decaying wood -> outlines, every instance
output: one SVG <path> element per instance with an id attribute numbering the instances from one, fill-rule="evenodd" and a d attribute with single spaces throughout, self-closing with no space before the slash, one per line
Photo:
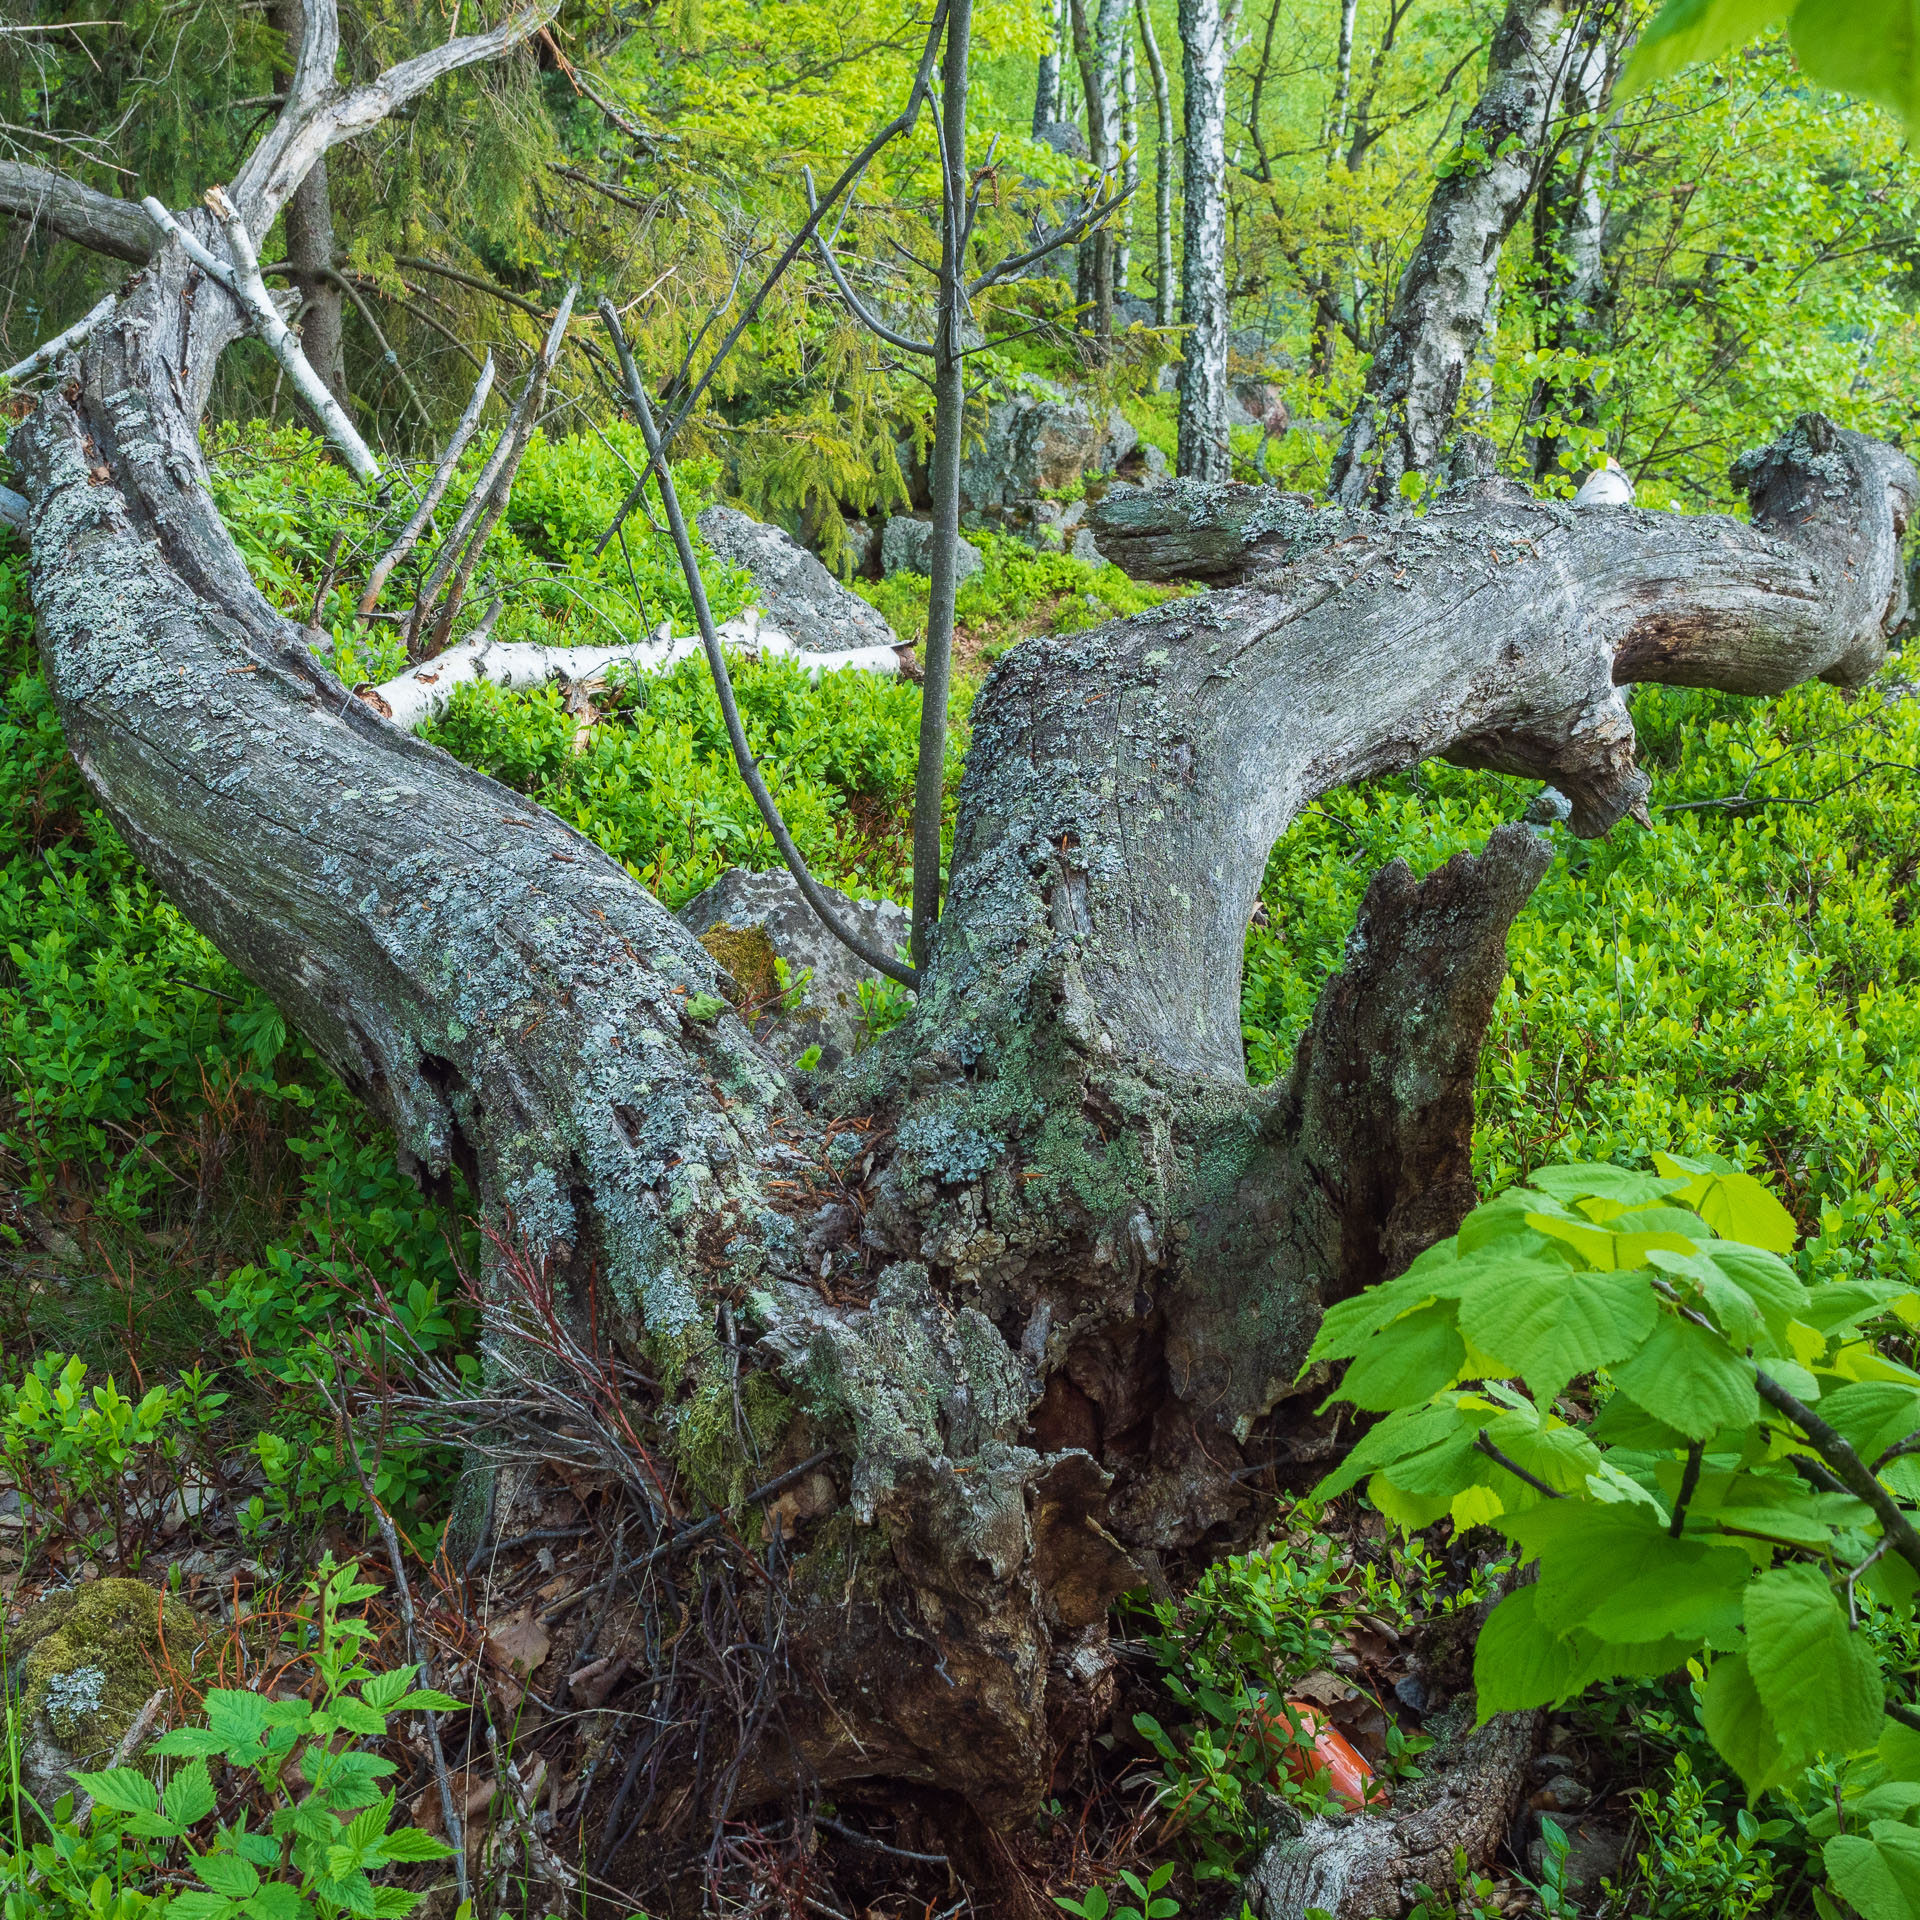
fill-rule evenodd
<path id="1" fill-rule="evenodd" d="M 408 734 L 342 688 L 256 588 L 212 504 L 196 429 L 218 356 L 243 324 L 233 301 L 189 297 L 196 270 L 175 243 L 160 248 L 10 443 L 27 487 L 38 640 L 76 766 L 156 880 L 393 1128 L 404 1160 L 430 1187 L 458 1163 L 498 1250 L 619 1339 L 656 1397 L 622 1409 L 682 1484 L 761 1484 L 826 1451 L 831 1491 L 781 1544 L 781 1690 L 724 1765 L 734 1799 L 875 1775 L 943 1788 L 1001 1824 L 1029 1819 L 1048 1788 L 1051 1724 L 1071 1724 L 1107 1681 L 1106 1606 L 1151 1553 L 1205 1552 L 1242 1536 L 1253 1507 L 1244 1481 L 1329 1299 L 1397 1268 L 1465 1208 L 1471 1071 L 1510 924 L 1547 854 L 1521 824 L 1419 883 L 1391 869 L 1371 889 L 1349 953 L 1284 1084 L 1247 1087 L 1238 1025 L 1243 933 L 1273 841 L 1317 794 L 1440 754 L 1545 780 L 1565 796 L 1575 832 L 1601 833 L 1645 800 L 1622 685 L 1652 679 L 1754 692 L 1870 672 L 1905 607 L 1898 545 L 1920 481 L 1903 456 L 1814 416 L 1743 465 L 1754 521 L 1559 507 L 1494 482 L 1452 490 L 1421 518 L 1319 508 L 1261 489 L 1114 490 L 1100 511 L 1102 549 L 1145 572 L 1206 571 L 1218 590 L 1084 633 L 1015 648 L 977 698 L 946 903 L 912 1014 L 808 1105 L 728 1009 L 709 954 L 620 866 L 564 823 Z M 311 154 L 398 91 L 393 77 L 348 97 L 312 81 L 232 191 L 259 233 Z M 326 4 L 310 0 L 303 71 L 331 73 Z"/>

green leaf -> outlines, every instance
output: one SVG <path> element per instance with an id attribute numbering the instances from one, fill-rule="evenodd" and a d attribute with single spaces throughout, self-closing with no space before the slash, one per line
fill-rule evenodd
<path id="1" fill-rule="evenodd" d="M 1479 1722 L 1483 1723 L 1494 1713 L 1558 1704 L 1577 1688 L 1580 1661 L 1576 1650 L 1566 1639 L 1540 1621 L 1535 1609 L 1536 1587 L 1531 1584 L 1518 1587 L 1498 1603 L 1483 1624 L 1474 1652 L 1474 1678 Z"/>
<path id="2" fill-rule="evenodd" d="M 1553 1398 L 1571 1379 L 1629 1356 L 1654 1330 L 1659 1311 L 1644 1273 L 1570 1272 L 1539 1262 L 1516 1265 L 1482 1282 L 1462 1297 L 1458 1312 L 1459 1330 L 1481 1352 L 1498 1357 L 1510 1372 L 1526 1378 L 1544 1401 Z"/>
<path id="3" fill-rule="evenodd" d="M 331 1714 L 339 1727 L 357 1735 L 379 1738 L 386 1733 L 386 1717 L 382 1712 L 351 1696 L 341 1696 L 332 1701 Z"/>
<path id="4" fill-rule="evenodd" d="M 1701 1173 L 1673 1197 L 1696 1211 L 1724 1238 L 1780 1254 L 1791 1253 L 1798 1240 L 1798 1228 L 1792 1217 L 1765 1185 L 1753 1176 L 1735 1169 Z M 1656 1155 L 1656 1161 L 1677 1166 L 1664 1156 Z M 1810 0 L 1802 0 L 1802 13 Z"/>
<path id="5" fill-rule="evenodd" d="M 154 1741 L 150 1751 L 163 1756 L 198 1756 L 225 1755 L 228 1751 L 228 1743 L 222 1736 L 207 1728 L 185 1727 L 170 1731 Z"/>
<path id="6" fill-rule="evenodd" d="M 72 1777 L 74 1785 L 87 1794 L 103 1809 L 126 1814 L 154 1813 L 158 1807 L 158 1798 L 154 1783 L 146 1776 L 133 1768 L 115 1768 L 100 1772 L 75 1772 Z"/>
<path id="7" fill-rule="evenodd" d="M 1783 1775 L 1783 1749 L 1771 1717 L 1757 1690 L 1744 1652 L 1723 1655 L 1714 1661 L 1701 1694 L 1702 1725 L 1714 1747 L 1740 1777 L 1751 1801 Z"/>
<path id="8" fill-rule="evenodd" d="M 242 1911 L 226 1896 L 200 1889 L 187 1889 L 172 1895 L 165 1910 L 169 1920 L 226 1920 L 226 1916 Z"/>
<path id="9" fill-rule="evenodd" d="M 1435 1300 L 1372 1336 L 1351 1363 L 1337 1395 L 1366 1410 L 1385 1412 L 1410 1405 L 1449 1385 L 1457 1375 L 1466 1355 L 1455 1321 L 1456 1309 L 1452 1300 Z"/>
<path id="10" fill-rule="evenodd" d="M 441 1690 L 417 1690 L 406 1694 L 389 1710 L 398 1712 L 409 1711 L 457 1711 L 468 1704 Z"/>
<path id="11" fill-rule="evenodd" d="M 380 1850 L 388 1861 L 399 1862 L 431 1861 L 450 1856 L 455 1850 L 443 1841 L 417 1828 L 405 1827 L 386 1835 L 380 1842 Z"/>
<path id="12" fill-rule="evenodd" d="M 1913 1434 L 1920 1425 L 1920 1388 L 1897 1381 L 1868 1380 L 1852 1382 L 1823 1397 L 1820 1406 L 1821 1416 L 1839 1432 L 1870 1467 L 1888 1448 Z"/>
<path id="13" fill-rule="evenodd" d="M 1323 1501 L 1351 1488 L 1370 1473 L 1397 1460 L 1413 1457 L 1465 1431 L 1471 1437 L 1465 1416 L 1451 1399 L 1395 1411 L 1369 1429 L 1340 1465 L 1315 1488 L 1313 1498 Z"/>
<path id="14" fill-rule="evenodd" d="M 1884 1707 L 1884 1683 L 1870 1643 L 1849 1629 L 1847 1619 L 1825 1577 L 1810 1566 L 1779 1567 L 1752 1580 L 1746 1591 L 1747 1658 L 1756 1688 L 1791 1758 L 1810 1760 L 1820 1753 L 1841 1755 L 1875 1746 L 1880 1736 Z"/>
<path id="15" fill-rule="evenodd" d="M 1911 133 L 1920 126 L 1920 21 L 1912 0 L 1800 0 L 1790 24 L 1793 51 L 1808 73 L 1823 84 L 1868 99 L 1892 111 Z"/>
<path id="16" fill-rule="evenodd" d="M 1842 1835 L 1829 1840 L 1822 1850 L 1822 1860 L 1836 1888 L 1866 1920 L 1913 1920 L 1920 1915 L 1920 1830 L 1886 1821 L 1872 1822 L 1868 1836 Z"/>
<path id="17" fill-rule="evenodd" d="M 1543 1626 L 1564 1634 L 1580 1627 L 1607 1641 L 1633 1645 L 1676 1636 L 1696 1643 L 1732 1633 L 1742 1618 L 1742 1592 L 1752 1567 L 1747 1554 L 1738 1548 L 1671 1537 L 1659 1515 L 1642 1506 L 1568 1499 L 1547 1502 L 1498 1523 L 1541 1565 L 1536 1607 Z"/>
<path id="18" fill-rule="evenodd" d="M 396 1709 L 408 1690 L 417 1671 L 416 1666 L 408 1665 L 375 1676 L 366 1681 L 361 1688 L 361 1696 L 366 1703 L 377 1711 L 390 1712 Z"/>
<path id="19" fill-rule="evenodd" d="M 1630 1359 L 1612 1370 L 1615 1386 L 1656 1418 L 1693 1440 L 1706 1440 L 1723 1426 L 1741 1426 L 1757 1421 L 1759 1406 L 1752 1365 L 1732 1351 L 1722 1337 L 1673 1314 L 1662 1314 L 1661 1323 Z"/>
<path id="20" fill-rule="evenodd" d="M 401 1887 L 382 1886 L 374 1889 L 372 1911 L 377 1920 L 402 1920 L 416 1908 L 424 1896 Z"/>
<path id="21" fill-rule="evenodd" d="M 230 1899 L 244 1899 L 252 1895 L 260 1886 L 260 1876 L 251 1864 L 232 1851 L 220 1850 L 201 1855 L 189 1855 L 189 1862 L 197 1878 L 206 1886 Z"/>
<path id="22" fill-rule="evenodd" d="M 1591 1196 L 1630 1207 L 1652 1205 L 1685 1184 L 1684 1177 L 1658 1177 L 1603 1162 L 1562 1164 L 1543 1167 L 1528 1176 L 1528 1184 L 1562 1202 L 1573 1203 Z"/>
<path id="23" fill-rule="evenodd" d="M 302 1899 L 298 1888 L 286 1882 L 267 1881 L 241 1910 L 252 1920 L 306 1920 L 308 1913 L 307 1903 Z"/>
<path id="24" fill-rule="evenodd" d="M 196 1759 L 173 1775 L 166 1788 L 165 1810 L 168 1817 L 184 1826 L 191 1826 L 215 1809 L 215 1795 L 205 1761 Z"/>

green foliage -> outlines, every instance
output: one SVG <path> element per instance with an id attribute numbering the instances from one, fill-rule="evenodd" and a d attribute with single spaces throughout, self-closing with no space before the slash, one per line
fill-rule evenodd
<path id="1" fill-rule="evenodd" d="M 1713 1803 L 1717 1790 L 1700 1781 L 1684 1753 L 1675 1756 L 1670 1782 L 1662 1789 L 1646 1788 L 1635 1791 L 1632 1801 L 1646 1844 L 1634 1860 L 1642 1885 L 1640 1896 L 1650 1920 L 1748 1920 L 1748 1916 L 1769 1912 L 1776 1894 L 1775 1858 L 1766 1844 L 1788 1831 L 1787 1821 L 1760 1821 L 1745 1807 L 1734 1809 L 1730 1825 Z"/>
<path id="2" fill-rule="evenodd" d="M 1337 1395 L 1386 1413 L 1316 1493 L 1326 1499 L 1365 1482 L 1370 1500 L 1403 1525 L 1496 1526 L 1538 1570 L 1488 1616 L 1475 1653 L 1479 1714 L 1566 1702 L 1599 1681 L 1665 1674 L 1686 1661 L 1705 1662 L 1699 1716 L 1711 1746 L 1755 1798 L 1825 1758 L 1844 1763 L 1833 1787 L 1837 1825 L 1822 1854 L 1831 1889 L 1873 1920 L 1913 1910 L 1893 1898 L 1920 1837 L 1920 1738 L 1889 1714 L 1888 1636 L 1911 1617 L 1920 1577 L 1920 1482 L 1901 1446 L 1920 1430 L 1920 1376 L 1886 1350 L 1920 1322 L 1920 1295 L 1905 1278 L 1862 1276 L 1810 1284 L 1812 1261 L 1793 1262 L 1793 1221 L 1760 1183 L 1722 1158 L 1655 1154 L 1652 1174 L 1606 1165 L 1553 1165 L 1473 1211 L 1454 1237 L 1422 1254 L 1403 1276 L 1329 1309 L 1309 1360 L 1353 1362 Z M 1589 1374 L 1593 1413 L 1563 1396 Z M 1442 1360 L 1434 1329 L 1453 1334 Z"/>
<path id="3" fill-rule="evenodd" d="M 87 1556 L 110 1548 L 118 1565 L 136 1565 L 158 1529 L 170 1495 L 185 1495 L 190 1470 L 218 1474 L 209 1435 L 228 1399 L 197 1366 L 184 1373 L 175 1386 L 154 1385 L 136 1401 L 119 1392 L 111 1375 L 86 1389 L 87 1364 L 79 1357 L 46 1352 L 35 1359 L 16 1384 L 0 1379 L 0 1459 L 21 1495 L 24 1518 L 42 1537 L 58 1532 Z"/>
<path id="4" fill-rule="evenodd" d="M 1131 1870 L 1122 1870 L 1119 1879 L 1126 1892 L 1132 1895 L 1132 1902 L 1114 1905 L 1106 1888 L 1096 1886 L 1077 1899 L 1058 1895 L 1054 1896 L 1057 1905 L 1080 1920 L 1172 1920 L 1180 1911 L 1180 1902 L 1162 1892 L 1174 1872 L 1173 1863 L 1166 1862 L 1151 1871 L 1145 1882 Z"/>
<path id="5" fill-rule="evenodd" d="M 328 1556 L 321 1561 L 283 1637 L 295 1664 L 309 1669 L 314 1698 L 289 1693 L 285 1672 L 274 1695 L 216 1687 L 205 1696 L 205 1724 L 179 1727 L 154 1743 L 155 1754 L 178 1761 L 160 1785 L 133 1766 L 75 1774 L 75 1786 L 93 1802 L 90 1822 L 77 1819 L 71 1796 L 46 1811 L 30 1802 L 19 1781 L 19 1726 L 12 1706 L 6 1711 L 11 1835 L 0 1837 L 0 1901 L 9 1920 L 288 1920 L 401 1920 L 422 1896 L 374 1879 L 394 1866 L 442 1860 L 453 1850 L 417 1828 L 396 1824 L 396 1797 L 379 1784 L 396 1766 L 362 1744 L 385 1737 L 394 1714 L 459 1707 L 450 1696 L 412 1687 L 415 1668 L 378 1671 L 366 1659 L 378 1632 L 352 1609 L 378 1592 Z M 212 1765 L 219 1767 L 231 1817 L 220 1819 Z M 243 1795 L 226 1791 L 237 1776 L 247 1782 Z"/>

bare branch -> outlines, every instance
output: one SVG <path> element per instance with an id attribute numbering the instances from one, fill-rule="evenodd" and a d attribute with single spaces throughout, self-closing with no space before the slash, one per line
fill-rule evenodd
<path id="1" fill-rule="evenodd" d="M 654 639 L 645 642 L 598 646 L 555 647 L 531 643 L 498 643 L 479 634 L 381 684 L 359 689 L 360 697 L 400 727 L 411 730 L 444 713 L 457 685 L 485 682 L 522 693 L 559 680 L 578 682 L 601 676 L 616 665 L 646 674 L 665 672 L 703 651 L 699 636 L 672 637 L 665 623 Z M 899 650 L 887 645 L 818 653 L 802 649 L 791 637 L 749 616 L 717 629 L 721 644 L 751 657 L 789 657 L 815 681 L 825 672 L 855 669 L 891 676 L 899 674 Z"/>
<path id="2" fill-rule="evenodd" d="M 52 364 L 61 354 L 87 337 L 112 314 L 118 297 L 110 294 L 75 323 L 37 348 L 24 359 L 0 373 L 0 385 L 15 385 L 31 377 Z"/>
<path id="3" fill-rule="evenodd" d="M 251 227 L 263 232 L 313 166 L 330 148 L 367 130 L 444 77 L 466 66 L 496 58 L 543 28 L 558 11 L 559 0 L 536 0 L 493 29 L 455 39 L 392 67 L 370 84 L 346 92 L 333 80 L 339 40 L 337 0 L 311 0 L 304 10 L 305 31 L 299 60 L 283 114 L 247 159 L 230 192 Z"/>
<path id="4" fill-rule="evenodd" d="M 1093 202 L 1026 252 L 1000 261 L 972 281 L 967 289 L 970 297 L 1003 280 L 1013 277 L 1057 248 L 1081 239 L 1102 225 L 1129 197 L 1130 189 L 1123 190 Z"/>
<path id="5" fill-rule="evenodd" d="M 386 580 L 414 546 L 450 482 L 460 456 L 477 427 L 482 409 L 494 381 L 494 361 L 490 351 L 472 396 L 457 424 L 418 507 L 372 570 L 357 612 L 364 617 L 377 607 Z"/>
<path id="6" fill-rule="evenodd" d="M 838 290 L 857 320 L 878 337 L 903 350 L 929 357 L 936 351 L 932 343 L 920 341 L 898 332 L 886 325 L 865 305 L 847 280 L 828 237 L 820 233 L 816 227 L 813 238 L 815 248 Z M 810 165 L 803 169 L 809 212 L 818 213 Z"/>
<path id="7" fill-rule="evenodd" d="M 16 161 L 0 161 L 0 213 L 48 230 L 89 249 L 138 265 L 146 263 L 155 248 L 151 227 L 136 203 L 92 189 L 54 170 Z"/>
<path id="8" fill-rule="evenodd" d="M 505 427 L 415 603 L 407 634 L 410 653 L 417 644 L 422 626 L 450 574 L 453 583 L 434 621 L 434 648 L 444 646 L 483 546 L 510 499 L 512 483 L 538 417 L 548 375 L 560 349 L 578 289 L 570 286 Z"/>
<path id="9" fill-rule="evenodd" d="M 604 297 L 598 307 L 617 350 L 631 403 L 642 430 L 690 597 L 738 768 L 788 868 L 821 923 L 850 951 L 885 975 L 910 987 L 918 987 L 919 972 L 865 942 L 841 919 L 806 866 L 757 765 L 738 713 L 730 678 L 656 423 L 615 307 Z"/>
<path id="10" fill-rule="evenodd" d="M 263 343 L 284 369 L 295 390 L 319 420 L 327 436 L 343 455 L 351 471 L 364 483 L 377 482 L 382 475 L 379 462 L 356 429 L 349 415 L 312 365 L 264 283 L 247 223 L 224 190 L 216 185 L 205 196 L 210 209 L 221 222 L 234 263 L 233 279 L 226 284 L 252 315 Z M 149 212 L 159 203 L 148 201 Z"/>

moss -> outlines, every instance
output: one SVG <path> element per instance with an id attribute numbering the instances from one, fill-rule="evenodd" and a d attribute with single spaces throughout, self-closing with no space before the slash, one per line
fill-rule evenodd
<path id="1" fill-rule="evenodd" d="M 26 1724 L 34 1730 L 36 1747 L 53 1750 L 73 1765 L 103 1766 L 152 1693 L 172 1676 L 192 1676 L 210 1629 L 190 1608 L 135 1579 L 109 1577 L 43 1600 L 29 1612 L 13 1640 L 12 1655 L 26 1657 L 19 1675 Z M 47 1764 L 58 1765 L 50 1750 Z"/>
<path id="2" fill-rule="evenodd" d="M 701 944 L 728 977 L 728 998 L 741 1010 L 768 1004 L 781 993 L 775 951 L 764 926 L 735 927 L 721 920 L 699 936 Z"/>
<path id="3" fill-rule="evenodd" d="M 737 1419 L 732 1376 L 725 1349 L 716 1346 L 703 1355 L 695 1386 L 680 1410 L 674 1435 L 673 1456 L 691 1490 L 712 1510 L 734 1504 L 765 1476 L 761 1466 L 777 1458 L 794 1416 L 794 1402 L 768 1374 L 743 1371 L 739 1383 Z"/>

